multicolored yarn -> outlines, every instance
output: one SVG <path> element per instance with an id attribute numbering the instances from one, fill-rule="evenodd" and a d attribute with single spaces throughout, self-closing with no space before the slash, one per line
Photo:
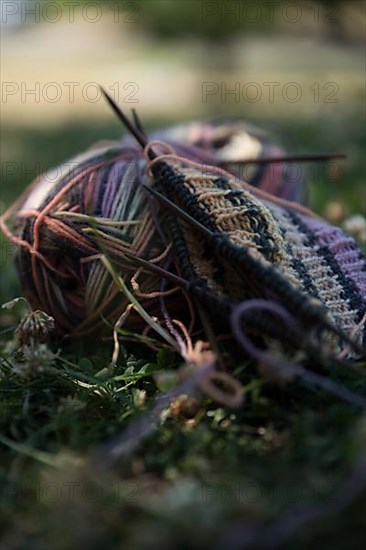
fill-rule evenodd
<path id="1" fill-rule="evenodd" d="M 161 297 L 167 297 L 168 310 L 183 313 L 185 300 L 176 284 L 163 288 L 161 275 L 155 267 L 164 262 L 177 280 L 183 281 L 183 292 L 190 294 L 210 311 L 216 328 L 229 327 L 233 319 L 243 324 L 243 330 L 280 342 L 295 353 L 299 350 L 319 358 L 330 352 L 349 357 L 357 355 L 365 340 L 366 288 L 366 262 L 355 242 L 299 204 L 287 200 L 301 197 L 301 180 L 292 181 L 279 169 L 269 175 L 268 168 L 254 171 L 246 183 L 239 176 L 243 162 L 263 156 L 278 156 L 281 150 L 247 131 L 245 125 L 236 122 L 224 124 L 190 124 L 155 133 L 143 152 L 130 136 L 118 143 L 101 144 L 61 166 L 58 173 L 41 175 L 1 219 L 2 230 L 19 246 L 17 264 L 25 293 L 32 306 L 52 315 L 60 332 L 78 335 L 94 331 L 104 324 L 106 319 L 112 324 L 118 319 L 128 320 L 130 330 L 144 325 L 126 296 L 123 300 L 112 275 L 100 259 L 107 253 L 115 268 L 149 313 L 161 319 Z M 239 305 L 252 300 L 265 300 L 287 310 L 292 327 L 272 311 L 251 311 L 250 322 L 235 315 Z M 134 257 L 149 260 L 150 270 L 133 262 Z"/>
<path id="2" fill-rule="evenodd" d="M 28 299 L 33 306 L 46 311 L 53 316 L 60 331 L 77 335 L 97 330 L 104 323 L 103 319 L 116 320 L 129 304 L 120 297 L 119 291 L 97 256 L 101 253 L 101 246 L 105 247 L 128 281 L 136 271 L 126 260 L 124 253 L 130 251 L 140 256 L 158 257 L 165 249 L 154 224 L 155 217 L 151 215 L 151 205 L 140 187 L 145 179 L 146 161 L 135 143 L 126 137 L 121 143 L 101 144 L 67 162 L 55 171 L 40 176 L 2 218 L 2 229 L 12 238 L 5 224 L 9 218 L 18 237 L 16 243 L 20 246 L 17 260 L 21 281 Z M 226 157 L 220 148 L 213 149 L 217 129 L 213 126 L 193 124 L 177 128 L 154 134 L 174 146 L 177 152 L 201 163 L 215 163 L 215 150 L 220 160 Z M 138 297 L 148 296 L 160 290 L 160 278 L 142 274 L 138 278 Z M 269 146 L 261 148 L 260 142 L 242 130 L 250 145 L 250 150 L 243 152 L 243 161 L 255 149 L 257 155 L 267 154 Z M 286 182 L 278 172 L 273 179 L 273 185 L 287 187 Z M 257 179 L 257 185 L 269 185 L 269 177 Z M 222 149 L 230 152 L 229 137 Z M 133 315 L 130 319 L 131 327 L 135 326 Z M 205 135 L 205 144 L 199 145 Z M 181 146 L 176 141 L 179 136 Z"/>

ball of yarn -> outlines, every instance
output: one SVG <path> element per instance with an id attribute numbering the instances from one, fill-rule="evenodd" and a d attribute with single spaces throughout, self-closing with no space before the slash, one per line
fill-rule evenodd
<path id="1" fill-rule="evenodd" d="M 127 310 L 129 303 L 116 282 L 116 276 L 120 276 L 129 284 L 132 280 L 147 309 L 153 314 L 157 307 L 155 297 L 161 286 L 161 278 L 150 273 L 140 273 L 136 281 L 136 269 L 126 259 L 125 252 L 149 259 L 160 257 L 166 248 L 152 200 L 143 191 L 142 184 L 149 182 L 146 158 L 130 136 L 118 142 L 102 142 L 84 153 L 66 162 L 54 170 L 38 177 L 3 217 L 3 228 L 18 246 L 17 265 L 25 295 L 33 307 L 45 311 L 54 318 L 58 330 L 63 333 L 78 335 L 94 332 L 107 323 L 112 324 Z M 255 135 L 243 123 L 227 124 L 187 124 L 156 132 L 150 138 L 161 140 L 172 146 L 179 155 L 202 164 L 219 165 L 225 164 L 234 175 L 238 175 L 240 161 L 278 154 L 282 150 L 270 144 L 266 137 Z M 268 166 L 253 166 L 246 179 L 251 183 L 286 198 L 298 198 L 301 182 L 287 180 L 280 171 L 268 174 Z M 101 255 L 108 256 L 116 271 L 113 275 L 101 260 Z M 140 321 L 133 313 L 129 318 L 129 327 L 135 327 Z"/>

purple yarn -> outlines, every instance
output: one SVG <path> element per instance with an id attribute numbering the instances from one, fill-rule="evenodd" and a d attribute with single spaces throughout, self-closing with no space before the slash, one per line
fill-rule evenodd
<path id="1" fill-rule="evenodd" d="M 301 216 L 302 220 L 311 231 L 313 231 L 319 245 L 327 248 L 334 257 L 342 272 L 353 281 L 359 292 L 366 298 L 366 266 L 365 259 L 362 257 L 354 239 L 344 234 L 342 230 L 326 223 L 306 216 Z"/>
<path id="2" fill-rule="evenodd" d="M 253 344 L 241 328 L 241 321 L 243 317 L 254 310 L 266 310 L 276 314 L 285 322 L 288 328 L 292 327 L 299 331 L 300 328 L 296 320 L 290 313 L 277 303 L 259 299 L 253 299 L 242 303 L 232 309 L 231 322 L 233 333 L 242 347 L 253 357 L 258 361 L 262 362 L 274 368 L 281 373 L 283 373 L 298 377 L 303 380 L 310 383 L 338 396 L 352 404 L 366 410 L 366 398 L 350 391 L 345 387 L 324 376 L 308 370 L 294 363 L 289 362 L 274 357 L 267 352 L 259 349 Z"/>
<path id="3" fill-rule="evenodd" d="M 231 324 L 234 334 L 241 345 L 248 353 L 259 361 L 267 362 L 268 357 L 272 363 L 274 358 L 256 347 L 245 334 L 241 329 L 240 323 L 242 318 L 250 312 L 254 310 L 267 310 L 279 316 L 285 323 L 288 329 L 292 325 L 299 331 L 299 324 L 293 316 L 279 304 L 273 301 L 269 301 L 261 299 L 253 299 L 240 303 L 238 306 L 234 307 L 231 316 Z M 281 360 L 274 362 L 282 364 Z"/>
<path id="4" fill-rule="evenodd" d="M 121 183 L 122 176 L 125 169 L 125 160 L 121 160 L 114 164 L 109 175 L 108 182 L 104 195 L 101 209 L 103 217 L 109 217 L 116 194 L 118 185 Z"/>

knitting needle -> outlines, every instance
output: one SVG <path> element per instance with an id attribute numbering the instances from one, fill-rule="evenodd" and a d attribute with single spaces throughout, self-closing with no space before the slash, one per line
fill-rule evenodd
<path id="1" fill-rule="evenodd" d="M 135 108 L 133 108 L 132 111 L 133 119 L 135 126 L 140 132 L 141 134 L 146 140 L 147 142 L 147 134 L 144 128 L 141 120 Z"/>
<path id="2" fill-rule="evenodd" d="M 122 123 L 123 123 L 136 139 L 143 149 L 147 146 L 148 142 L 142 132 L 131 123 L 131 122 L 111 97 L 104 89 L 101 85 L 100 90 L 110 106 Z M 156 158 L 155 154 L 150 148 L 149 155 L 151 159 Z"/>
<path id="3" fill-rule="evenodd" d="M 323 161 L 327 161 L 333 159 L 342 159 L 346 158 L 346 154 L 336 153 L 322 153 L 320 154 L 298 155 L 289 155 L 282 157 L 268 157 L 252 159 L 235 161 L 221 161 L 218 165 L 226 166 L 232 164 L 244 165 L 255 164 L 281 163 L 290 162 L 300 162 Z"/>
<path id="4" fill-rule="evenodd" d="M 179 286 L 188 290 L 189 288 L 189 282 L 184 279 L 173 273 L 169 272 L 162 268 L 129 252 L 125 252 L 124 254 L 128 259 L 144 268 L 152 273 L 157 274 L 164 278 L 169 280 Z"/>

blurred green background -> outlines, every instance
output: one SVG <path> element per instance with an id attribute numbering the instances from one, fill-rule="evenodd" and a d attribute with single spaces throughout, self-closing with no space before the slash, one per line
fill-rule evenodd
<path id="1" fill-rule="evenodd" d="M 361 177 L 364 112 L 364 49 L 365 15 L 363 2 L 275 2 L 160 0 L 129 2 L 74 2 L 58 2 L 59 10 L 55 2 L 21 2 L 14 16 L 3 9 L 6 4 L 16 11 L 15 3 L 2 3 L 2 127 L 1 150 L 3 162 L 1 196 L 3 202 L 8 203 L 41 171 L 68 158 L 99 139 L 117 138 L 122 130 L 99 95 L 95 84 L 102 83 L 125 108 L 136 107 L 148 127 L 197 118 L 241 116 L 269 130 L 292 151 L 341 151 L 349 155 L 338 184 L 318 192 L 323 207 L 325 198 L 346 199 L 351 209 L 358 208 Z"/>

